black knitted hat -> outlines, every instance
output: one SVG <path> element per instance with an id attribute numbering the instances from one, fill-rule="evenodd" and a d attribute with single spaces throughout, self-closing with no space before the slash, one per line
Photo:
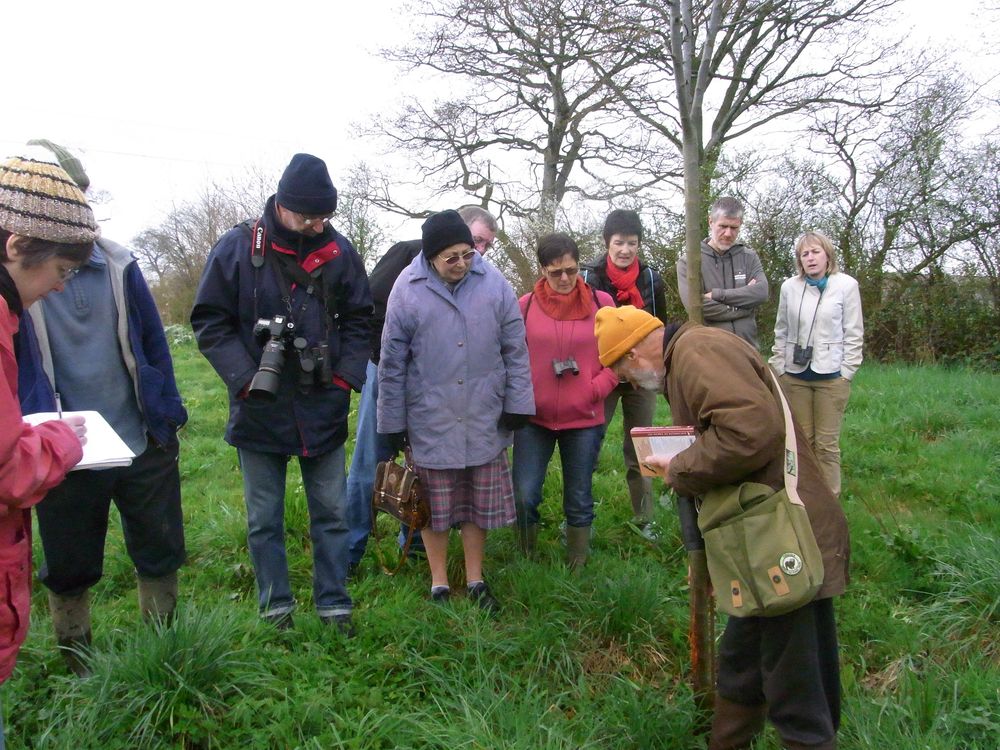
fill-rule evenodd
<path id="1" fill-rule="evenodd" d="M 309 154 L 295 154 L 280 179 L 276 195 L 276 202 L 285 208 L 294 212 L 310 216 L 317 216 L 333 213 L 337 206 L 337 191 L 332 182 L 325 161 Z"/>
<path id="2" fill-rule="evenodd" d="M 428 260 L 432 259 L 442 251 L 455 244 L 464 243 L 471 247 L 473 243 L 471 231 L 457 211 L 448 209 L 431 215 L 422 225 L 422 251 Z"/>

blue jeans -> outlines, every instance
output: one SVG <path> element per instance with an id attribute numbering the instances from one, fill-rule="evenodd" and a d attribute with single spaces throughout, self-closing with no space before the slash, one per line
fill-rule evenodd
<path id="1" fill-rule="evenodd" d="M 238 454 L 243 477 L 248 526 L 248 543 L 259 590 L 259 605 L 262 616 L 275 616 L 293 611 L 295 602 L 290 588 L 284 538 L 284 505 L 286 470 L 289 456 L 238 448 Z M 351 613 L 352 602 L 346 588 L 348 529 L 345 490 L 345 452 L 342 446 L 316 457 L 298 457 L 308 506 L 313 557 L 313 589 L 315 606 L 320 617 Z"/>
<path id="2" fill-rule="evenodd" d="M 538 509 L 542 500 L 542 489 L 548 465 L 558 443 L 563 475 L 563 506 L 567 524 L 573 527 L 590 527 L 594 519 L 592 479 L 605 429 L 603 425 L 579 429 L 551 430 L 531 423 L 514 433 L 512 476 L 519 524 L 537 524 L 539 520 Z"/>

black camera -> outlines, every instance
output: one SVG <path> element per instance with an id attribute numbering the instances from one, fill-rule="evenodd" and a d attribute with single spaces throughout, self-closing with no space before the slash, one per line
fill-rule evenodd
<path id="1" fill-rule="evenodd" d="M 562 377 L 565 372 L 571 371 L 574 376 L 579 375 L 579 369 L 576 361 L 574 357 L 571 356 L 563 360 L 553 359 L 552 363 L 556 377 Z"/>
<path id="2" fill-rule="evenodd" d="M 294 338 L 295 324 L 284 316 L 277 315 L 270 319 L 259 318 L 253 329 L 254 336 L 259 340 L 266 338 L 258 370 L 252 379 L 248 393 L 248 398 L 270 401 L 276 400 L 280 377 L 284 362 L 284 350 Z"/>
<path id="3" fill-rule="evenodd" d="M 796 365 L 800 365 L 804 366 L 809 364 L 812 358 L 813 348 L 812 346 L 801 347 L 801 346 L 795 343 L 793 353 L 793 363 Z"/>

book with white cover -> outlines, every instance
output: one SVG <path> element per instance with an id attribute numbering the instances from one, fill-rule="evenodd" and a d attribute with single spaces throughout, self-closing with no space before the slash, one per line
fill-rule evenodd
<path id="1" fill-rule="evenodd" d="M 101 414 L 95 411 L 63 411 L 62 417 L 84 416 L 86 429 L 86 442 L 83 446 L 83 458 L 71 471 L 83 469 L 102 469 L 129 466 L 135 455 Z M 59 419 L 58 412 L 40 412 L 31 414 L 23 415 L 23 420 L 32 425 Z"/>
<path id="2" fill-rule="evenodd" d="M 696 435 L 695 428 L 687 426 L 670 426 L 666 427 L 640 427 L 632 428 L 630 432 L 642 475 L 653 477 L 659 475 L 644 464 L 642 459 L 651 455 L 665 455 L 672 458 L 695 442 Z"/>

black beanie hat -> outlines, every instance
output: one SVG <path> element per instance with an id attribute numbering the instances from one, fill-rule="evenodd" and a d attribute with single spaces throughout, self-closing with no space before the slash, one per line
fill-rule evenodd
<path id="1" fill-rule="evenodd" d="M 324 161 L 309 154 L 299 153 L 294 155 L 284 172 L 279 182 L 276 197 L 277 203 L 287 209 L 297 213 L 314 216 L 332 213 L 337 209 L 337 194 Z"/>
<path id="2" fill-rule="evenodd" d="M 471 247 L 473 243 L 471 231 L 457 211 L 449 209 L 431 215 L 422 225 L 422 251 L 428 260 L 432 259 L 442 251 L 455 244 L 464 243 Z"/>

